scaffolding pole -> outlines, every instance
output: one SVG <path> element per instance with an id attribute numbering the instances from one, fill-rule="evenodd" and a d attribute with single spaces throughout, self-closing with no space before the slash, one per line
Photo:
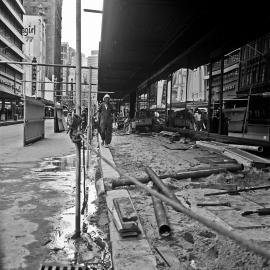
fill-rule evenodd
<path id="1" fill-rule="evenodd" d="M 88 119 L 87 138 L 87 142 L 88 140 L 89 144 L 87 144 L 87 156 L 86 163 L 87 169 L 89 169 L 90 155 L 89 143 L 90 145 L 92 142 L 92 96 L 91 98 L 92 92 L 92 70 L 90 66 L 89 73 L 89 89 L 88 106 Z"/>
<path id="2" fill-rule="evenodd" d="M 76 0 L 76 114 L 80 116 L 81 116 L 81 0 Z M 76 143 L 75 142 L 76 150 L 76 192 L 75 219 L 75 233 L 74 238 L 80 237 L 80 220 L 81 210 L 80 212 L 81 204 L 80 192 L 81 178 L 81 143 L 80 141 Z M 80 126 L 77 128 L 80 129 Z"/>

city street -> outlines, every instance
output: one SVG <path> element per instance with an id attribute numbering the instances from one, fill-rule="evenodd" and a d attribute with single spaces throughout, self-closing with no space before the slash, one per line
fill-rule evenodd
<path id="1" fill-rule="evenodd" d="M 229 2 L 222 8 L 211 1 L 133 0 L 50 0 L 0 0 L 0 270 L 228 270 L 257 269 L 270 270 L 270 33 L 270 14 L 263 5 L 250 5 L 246 0 L 237 4 Z"/>

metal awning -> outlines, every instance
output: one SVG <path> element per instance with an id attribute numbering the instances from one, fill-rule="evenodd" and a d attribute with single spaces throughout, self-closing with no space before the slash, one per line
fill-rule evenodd
<path id="1" fill-rule="evenodd" d="M 99 91 L 115 91 L 114 97 L 123 97 L 138 87 L 143 87 L 150 83 L 166 77 L 172 72 L 182 67 L 194 68 L 210 62 L 210 59 L 216 59 L 229 52 L 262 35 L 270 32 L 270 14 L 262 2 L 250 4 L 246 1 L 208 1 L 152 0 L 104 0 L 102 28 L 99 62 Z"/>
<path id="2" fill-rule="evenodd" d="M 0 99 L 12 100 L 13 101 L 20 100 L 22 97 L 16 94 L 12 91 L 7 88 L 6 88 L 2 86 L 0 88 Z"/>

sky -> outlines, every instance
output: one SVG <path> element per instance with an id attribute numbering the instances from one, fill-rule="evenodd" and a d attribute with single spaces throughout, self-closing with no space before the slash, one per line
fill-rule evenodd
<path id="1" fill-rule="evenodd" d="M 102 14 L 98 14 L 94 13 L 84 12 L 83 9 L 89 9 L 102 10 L 103 6 L 103 0 L 81 0 L 81 5 L 82 9 L 81 20 L 82 25 L 81 28 L 81 34 L 82 38 L 81 43 L 81 51 L 87 56 L 91 55 L 91 50 L 98 50 L 101 32 Z M 62 17 L 62 42 L 68 42 L 72 48 L 76 49 L 76 0 L 63 0 Z"/>

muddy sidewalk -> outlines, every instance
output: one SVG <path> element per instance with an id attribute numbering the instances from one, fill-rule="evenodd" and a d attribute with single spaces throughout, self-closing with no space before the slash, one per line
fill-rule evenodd
<path id="1" fill-rule="evenodd" d="M 12 129 L 10 133 L 2 134 L 3 144 L 0 148 L 2 156 L 0 162 L 0 269 L 6 270 L 29 269 L 43 269 L 42 266 L 74 266 L 88 267 L 88 269 L 111 269 L 111 263 L 110 248 L 108 244 L 108 226 L 105 201 L 104 197 L 97 197 L 95 185 L 95 180 L 100 177 L 98 157 L 91 153 L 90 169 L 85 180 L 85 197 L 87 202 L 85 211 L 81 216 L 82 233 L 79 239 L 72 239 L 75 228 L 75 168 L 76 162 L 74 146 L 67 134 L 63 133 L 53 134 L 53 122 L 46 122 L 46 139 L 26 147 L 21 146 L 21 129 Z M 81 202 L 84 200 L 84 180 L 82 167 L 81 196 Z M 97 147 L 96 139 L 93 145 Z"/>

